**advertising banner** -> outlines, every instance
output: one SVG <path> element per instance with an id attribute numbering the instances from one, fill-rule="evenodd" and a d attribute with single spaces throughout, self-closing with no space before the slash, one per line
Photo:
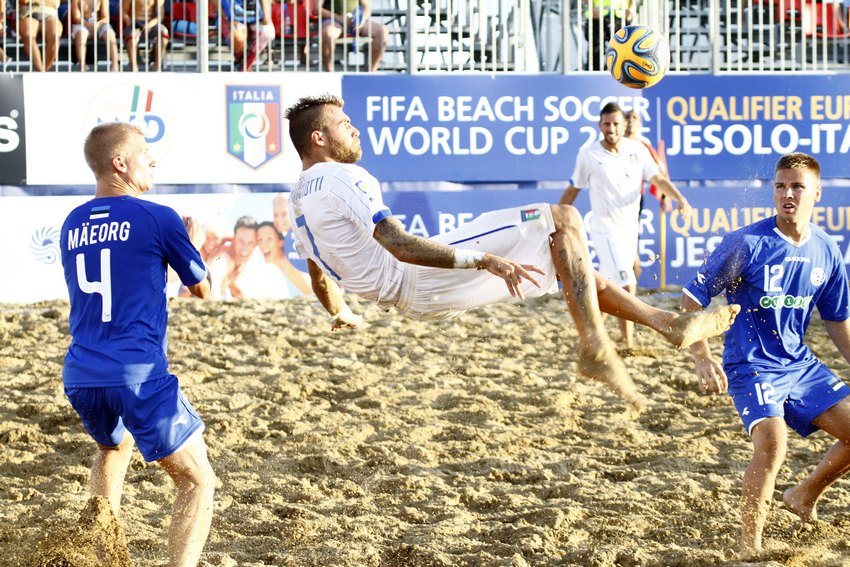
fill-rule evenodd
<path id="1" fill-rule="evenodd" d="M 770 179 L 774 162 L 785 153 L 804 150 L 822 161 L 824 178 L 850 178 L 850 93 L 850 75 L 810 75 L 790 81 L 785 76 L 670 76 L 649 90 L 637 91 L 623 87 L 607 76 L 520 75 L 410 76 L 379 76 L 347 75 L 342 84 L 348 114 L 361 133 L 365 165 L 382 181 L 419 181 L 508 182 L 570 179 L 578 151 L 599 138 L 598 121 L 601 108 L 609 101 L 615 101 L 624 109 L 640 112 L 645 136 L 654 146 L 664 145 L 673 180 Z"/>
<path id="2" fill-rule="evenodd" d="M 25 105 L 22 75 L 0 75 L 0 184 L 20 184 L 26 182 L 26 150 Z"/>
<path id="3" fill-rule="evenodd" d="M 720 187 L 683 191 L 695 210 L 691 219 L 685 220 L 677 212 L 660 214 L 658 202 L 649 198 L 642 213 L 641 232 L 637 254 L 642 268 L 638 286 L 649 289 L 674 288 L 685 285 L 701 265 L 705 254 L 710 253 L 726 233 L 773 215 L 772 187 L 755 186 L 744 191 L 738 188 Z M 70 210 L 91 197 L 5 197 L 0 212 L 0 263 L 9 270 L 8 276 L 0 279 L 0 303 L 20 303 L 67 298 L 60 258 L 59 241 L 61 225 Z M 410 233 L 427 238 L 454 229 L 485 211 L 537 203 L 553 203 L 560 197 L 561 190 L 507 190 L 501 191 L 431 192 L 386 192 L 385 202 Z M 179 214 L 192 216 L 204 225 L 210 238 L 229 246 L 237 221 L 246 214 L 258 223 L 273 223 L 280 220 L 275 213 L 277 193 L 248 193 L 244 194 L 152 195 L 143 198 L 172 206 Z M 838 188 L 827 187 L 814 211 L 814 221 L 838 242 L 846 263 L 850 263 L 850 209 Z M 298 271 L 305 271 L 306 267 L 293 251 L 290 234 L 283 245 L 286 256 Z M 587 222 L 590 215 L 588 194 L 581 192 L 575 204 Z M 215 282 L 223 281 L 227 267 L 208 261 Z M 258 240 L 254 261 L 263 262 L 262 247 Z M 220 288 L 215 296 L 226 297 L 227 291 Z M 591 258 L 595 265 L 595 255 L 591 241 Z M 298 292 L 291 290 L 283 296 L 295 296 Z"/>
<path id="4" fill-rule="evenodd" d="M 340 77 L 332 73 L 288 74 L 221 73 L 192 75 L 156 74 L 117 75 L 113 74 L 30 74 L 24 76 L 24 91 L 27 101 L 27 183 L 34 185 L 67 185 L 94 184 L 94 179 L 82 155 L 83 140 L 92 127 L 106 121 L 125 121 L 138 125 L 144 132 L 157 163 L 156 179 L 159 184 L 254 184 L 295 182 L 300 174 L 301 163 L 282 124 L 285 108 L 307 94 L 327 93 L 340 94 Z M 62 92 L 62 103 L 57 105 L 56 92 Z M 3 130 L 0 121 L 0 142 Z"/>

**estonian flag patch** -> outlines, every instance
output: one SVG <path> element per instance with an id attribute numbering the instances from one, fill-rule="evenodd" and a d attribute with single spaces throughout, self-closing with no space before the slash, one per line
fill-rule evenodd
<path id="1" fill-rule="evenodd" d="M 110 206 L 106 205 L 104 206 L 97 206 L 92 208 L 90 212 L 90 220 L 100 219 L 107 218 L 109 215 Z"/>

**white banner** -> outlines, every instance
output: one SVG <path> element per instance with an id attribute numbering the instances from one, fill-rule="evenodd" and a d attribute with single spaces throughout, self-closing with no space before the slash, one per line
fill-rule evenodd
<path id="1" fill-rule="evenodd" d="M 155 178 L 159 184 L 290 183 L 297 181 L 302 164 L 290 141 L 283 117 L 284 110 L 303 96 L 327 93 L 341 95 L 341 75 L 328 73 L 302 74 L 215 73 L 190 75 L 158 74 L 31 74 L 24 76 L 27 141 L 27 183 L 31 185 L 94 185 L 94 178 L 83 157 L 82 144 L 91 128 L 101 122 L 120 120 L 135 123 L 144 130 L 154 156 L 158 161 Z"/>

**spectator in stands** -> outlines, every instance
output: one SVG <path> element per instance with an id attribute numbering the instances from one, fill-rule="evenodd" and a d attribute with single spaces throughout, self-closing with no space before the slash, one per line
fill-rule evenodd
<path id="1" fill-rule="evenodd" d="M 281 271 L 274 264 L 267 264 L 257 249 L 257 230 L 258 224 L 254 218 L 246 215 L 239 218 L 235 223 L 232 248 L 233 256 L 233 268 L 223 281 L 223 296 L 235 298 L 259 298 L 282 299 L 290 297 L 289 289 L 286 279 Z"/>
<path id="2" fill-rule="evenodd" d="M 164 0 L 128 0 L 124 5 L 123 12 L 124 40 L 132 72 L 139 71 L 138 59 L 139 53 L 139 45 L 142 37 L 146 38 L 153 57 L 153 71 L 161 71 L 166 48 L 169 40 L 169 31 L 163 24 L 164 6 Z"/>
<path id="3" fill-rule="evenodd" d="M 386 37 L 386 29 L 383 24 L 370 18 L 371 14 L 370 0 L 325 0 L 320 9 L 322 41 L 322 59 L 324 71 L 333 71 L 333 62 L 336 43 L 341 37 L 352 38 L 371 38 L 370 59 L 370 71 L 377 71 L 385 49 Z"/>
<path id="4" fill-rule="evenodd" d="M 49 71 L 58 56 L 60 39 L 63 27 L 58 15 L 60 0 L 20 0 L 19 7 L 18 32 L 22 41 L 24 52 L 29 60 L 33 71 Z M 40 37 L 43 43 L 41 48 L 36 44 Z"/>
<path id="5" fill-rule="evenodd" d="M 235 69 L 241 71 L 250 71 L 259 56 L 276 36 L 275 29 L 272 20 L 271 0 L 221 0 L 221 12 L 227 21 L 224 26 L 223 34 L 230 39 L 235 65 Z M 247 52 L 245 46 L 250 46 Z"/>
<path id="6" fill-rule="evenodd" d="M 257 226 L 257 245 L 267 264 L 271 264 L 277 267 L 286 278 L 291 296 L 309 295 L 312 291 L 307 274 L 296 269 L 288 259 L 284 252 L 284 237 L 271 221 L 264 221 Z"/>
<path id="7" fill-rule="evenodd" d="M 6 35 L 6 28 L 5 24 L 6 16 L 6 5 L 5 0 L 0 0 L 0 43 L 4 43 Z M 0 48 L 0 70 L 5 70 L 5 64 L 9 59 L 2 48 Z"/>
<path id="8" fill-rule="evenodd" d="M 633 0 L 582 0 L 581 4 L 589 7 L 585 13 L 586 18 L 584 22 L 584 33 L 588 46 L 588 64 L 585 70 L 605 70 L 605 64 L 604 55 L 608 44 L 615 31 L 631 23 L 633 16 Z"/>
<path id="9" fill-rule="evenodd" d="M 590 224 L 591 239 L 595 247 L 599 261 L 599 272 L 610 281 L 634 295 L 637 285 L 634 266 L 639 234 L 638 211 L 642 180 L 649 180 L 678 203 L 679 211 L 684 215 L 690 216 L 690 205 L 654 161 L 643 144 L 624 137 L 625 121 L 623 112 L 617 103 L 610 102 L 602 108 L 599 123 L 602 139 L 581 150 L 578 154 L 574 171 L 569 184 L 559 203 L 572 205 L 581 188 L 589 188 L 592 213 Z M 623 347 L 633 348 L 634 323 L 622 319 L 620 326 L 623 338 Z"/>
<path id="10" fill-rule="evenodd" d="M 120 63 L 118 52 L 116 35 L 110 24 L 109 2 L 105 0 L 70 0 L 70 9 L 72 29 L 71 35 L 81 71 L 86 71 L 87 42 L 89 37 L 93 35 L 105 44 L 110 64 L 110 70 L 116 72 L 120 70 Z"/>

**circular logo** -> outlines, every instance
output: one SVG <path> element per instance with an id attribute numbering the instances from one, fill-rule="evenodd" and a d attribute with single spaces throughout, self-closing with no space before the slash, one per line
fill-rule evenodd
<path id="1" fill-rule="evenodd" d="M 150 88 L 139 83 L 124 83 L 108 86 L 93 97 L 87 111 L 84 125 L 88 130 L 99 124 L 109 122 L 126 122 L 141 128 L 154 159 L 161 160 L 171 145 L 173 123 L 165 97 Z"/>
<path id="2" fill-rule="evenodd" d="M 823 268 L 819 267 L 816 267 L 812 270 L 810 278 L 811 284 L 817 287 L 823 284 L 826 280 L 825 272 Z"/>

